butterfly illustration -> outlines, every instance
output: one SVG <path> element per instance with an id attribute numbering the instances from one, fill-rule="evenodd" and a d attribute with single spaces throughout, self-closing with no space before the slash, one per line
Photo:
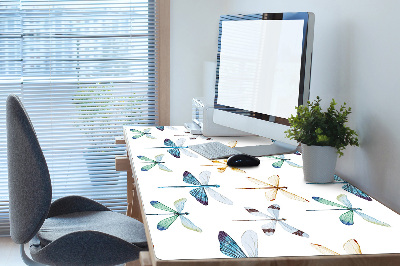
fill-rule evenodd
<path id="1" fill-rule="evenodd" d="M 345 181 L 343 179 L 336 175 L 334 175 L 335 184 L 336 183 L 342 183 L 346 184 L 342 186 L 342 189 L 355 195 L 363 199 L 370 201 L 372 201 L 372 198 L 368 195 L 366 193 Z"/>
<path id="2" fill-rule="evenodd" d="M 343 246 L 343 247 L 347 254 L 362 254 L 360 246 L 356 240 L 354 239 L 349 239 L 348 242 L 347 240 Z M 340 255 L 340 254 L 321 245 L 311 243 L 312 246 L 322 254 L 327 255 Z"/>
<path id="3" fill-rule="evenodd" d="M 383 226 L 390 227 L 390 225 L 380 221 L 376 219 L 361 212 L 359 212 L 363 209 L 357 208 L 353 208 L 351 203 L 344 194 L 341 194 L 337 196 L 337 200 L 344 204 L 344 205 L 339 204 L 322 198 L 320 197 L 312 197 L 314 200 L 320 203 L 331 206 L 338 207 L 341 209 L 327 209 L 330 210 L 340 210 L 347 211 L 341 215 L 340 215 L 339 219 L 343 224 L 348 225 L 353 225 L 354 223 L 353 219 L 354 213 L 358 214 L 360 217 L 369 222 L 374 224 Z M 309 211 L 322 211 L 320 210 L 306 210 Z"/>
<path id="4" fill-rule="evenodd" d="M 309 236 L 308 234 L 291 226 L 284 222 L 287 219 L 281 218 L 280 220 L 279 215 L 280 207 L 278 204 L 274 204 L 269 206 L 267 210 L 272 216 L 270 216 L 259 211 L 257 209 L 246 207 L 244 208 L 251 214 L 260 217 L 264 218 L 263 219 L 255 220 L 235 220 L 238 221 L 258 221 L 269 220 L 271 221 L 267 224 L 262 225 L 262 231 L 268 236 L 270 236 L 274 234 L 276 229 L 276 224 L 279 223 L 283 229 L 287 231 L 292 234 L 302 237 L 304 237 L 308 238 Z"/>
<path id="5" fill-rule="evenodd" d="M 168 172 L 172 172 L 172 170 L 171 170 L 164 165 L 162 159 L 164 155 L 162 154 L 155 156 L 155 158 L 154 160 L 149 158 L 145 156 L 137 156 L 139 159 L 144 161 L 144 163 L 148 163 L 148 164 L 142 167 L 141 170 L 142 171 L 148 171 L 158 164 L 159 168 L 160 169 Z"/>
<path id="6" fill-rule="evenodd" d="M 197 232 L 203 232 L 200 228 L 195 225 L 188 219 L 189 218 L 184 217 L 190 214 L 187 212 L 182 212 L 185 204 L 187 200 L 186 198 L 177 199 L 174 203 L 176 210 L 173 209 L 163 204 L 158 201 L 151 201 L 150 204 L 154 207 L 161 210 L 166 211 L 172 213 L 170 214 L 146 214 L 149 215 L 173 215 L 160 221 L 157 225 L 157 229 L 161 231 L 166 230 L 167 230 L 174 221 L 179 217 L 180 217 L 182 225 L 186 228 Z"/>
<path id="7" fill-rule="evenodd" d="M 287 191 L 287 187 L 283 187 L 279 186 L 279 184 L 280 180 L 278 175 L 273 175 L 268 178 L 269 183 L 261 181 L 257 179 L 251 177 L 247 177 L 249 180 L 259 185 L 263 186 L 264 187 L 250 188 L 237 188 L 240 189 L 266 189 L 265 196 L 267 200 L 271 201 L 275 200 L 278 192 L 279 191 L 285 196 L 291 199 L 304 202 L 309 202 L 308 200 L 304 198 Z"/>
<path id="8" fill-rule="evenodd" d="M 241 238 L 241 242 L 248 255 L 248 257 L 244 252 L 234 240 L 224 231 L 219 231 L 218 238 L 220 245 L 220 250 L 223 254 L 233 258 L 237 258 L 258 257 L 258 238 L 257 233 L 251 230 L 246 230 L 243 234 Z"/>
<path id="9" fill-rule="evenodd" d="M 164 142 L 165 147 L 155 147 L 158 148 L 168 148 L 167 152 L 169 153 L 176 158 L 180 158 L 181 153 L 191 157 L 197 158 L 198 156 L 192 152 L 188 150 L 187 151 L 188 146 L 184 146 L 185 139 L 183 138 L 181 138 L 176 141 L 176 145 L 172 140 L 168 139 L 165 139 Z"/>
<path id="10" fill-rule="evenodd" d="M 194 177 L 190 172 L 186 171 L 183 174 L 183 181 L 188 184 L 191 184 L 188 186 L 176 186 L 158 187 L 161 188 L 179 188 L 190 187 L 194 189 L 189 192 L 197 201 L 204 205 L 208 205 L 208 197 L 206 191 L 207 191 L 209 195 L 218 201 L 225 204 L 232 205 L 233 203 L 232 201 L 219 193 L 211 187 L 217 188 L 221 185 L 209 185 L 210 171 L 205 171 L 201 172 L 199 176 L 199 180 Z"/>
<path id="11" fill-rule="evenodd" d="M 137 134 L 132 136 L 133 139 L 137 139 L 143 136 L 147 136 L 145 137 L 152 139 L 156 139 L 155 137 L 151 135 L 149 127 L 148 129 L 145 129 L 142 131 L 135 129 L 130 129 L 130 131 L 135 133 Z"/>
<path id="12" fill-rule="evenodd" d="M 226 158 L 225 160 L 212 160 L 210 161 L 214 164 L 210 165 L 201 165 L 204 166 L 217 166 L 217 169 L 219 173 L 223 173 L 228 167 L 227 162 Z M 245 173 L 245 171 L 240 169 L 236 167 L 229 167 L 232 170 L 236 172 L 243 173 Z"/>
<path id="13" fill-rule="evenodd" d="M 297 168 L 301 168 L 303 167 L 293 162 L 288 159 L 285 158 L 284 155 L 280 155 L 276 156 L 267 156 L 267 158 L 270 158 L 280 160 L 271 164 L 275 168 L 281 168 L 282 166 L 285 162 L 289 165 Z"/>

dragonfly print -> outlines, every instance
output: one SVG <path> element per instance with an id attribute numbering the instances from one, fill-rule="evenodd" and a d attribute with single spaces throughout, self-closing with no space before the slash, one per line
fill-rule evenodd
<path id="1" fill-rule="evenodd" d="M 176 210 L 173 209 L 165 205 L 158 201 L 151 201 L 150 204 L 157 209 L 169 212 L 170 213 L 164 214 L 145 214 L 148 215 L 173 215 L 160 221 L 157 225 L 157 229 L 161 231 L 166 230 L 170 227 L 173 222 L 179 217 L 183 226 L 188 229 L 191 230 L 198 232 L 203 232 L 200 228 L 195 225 L 188 219 L 189 218 L 184 217 L 190 214 L 187 212 L 183 212 L 184 206 L 187 200 L 186 198 L 177 199 L 174 203 Z"/>
<path id="2" fill-rule="evenodd" d="M 190 137 L 188 138 L 192 140 L 197 139 L 212 140 L 212 138 L 211 137 L 207 137 L 202 135 L 196 135 L 189 133 L 191 132 L 185 131 L 184 134 L 176 134 L 173 136 L 179 136 Z"/>
<path id="3" fill-rule="evenodd" d="M 231 205 L 234 203 L 229 199 L 213 189 L 214 188 L 218 188 L 221 186 L 215 184 L 213 185 L 209 184 L 209 181 L 211 173 L 208 171 L 204 171 L 199 174 L 199 180 L 194 177 L 190 172 L 186 171 L 183 174 L 183 181 L 189 185 L 178 186 L 174 186 L 158 187 L 161 188 L 194 188 L 189 193 L 199 202 L 203 205 L 208 205 L 209 200 L 206 191 L 213 198 L 218 201 L 224 204 Z"/>
<path id="4" fill-rule="evenodd" d="M 210 161 L 214 164 L 210 165 L 200 165 L 203 166 L 217 166 L 217 169 L 219 173 L 223 173 L 228 167 L 232 170 L 236 172 L 243 173 L 245 173 L 245 171 L 240 169 L 236 167 L 232 167 L 227 165 L 227 159 L 223 159 L 225 160 L 212 160 Z"/>
<path id="5" fill-rule="evenodd" d="M 156 126 L 156 130 L 157 129 L 161 131 L 164 131 L 165 129 L 176 130 L 177 130 L 177 128 L 170 126 Z"/>
<path id="6" fill-rule="evenodd" d="M 134 139 L 137 139 L 143 136 L 147 136 L 145 137 L 152 139 L 156 139 L 155 137 L 151 135 L 150 131 L 149 127 L 148 129 L 145 129 L 142 131 L 135 129 L 131 129 L 129 130 L 135 134 L 131 137 Z"/>
<path id="7" fill-rule="evenodd" d="M 370 201 L 372 201 L 372 198 L 368 195 L 366 193 L 345 181 L 343 179 L 336 175 L 334 175 L 334 179 L 335 183 L 344 183 L 344 186 L 343 184 L 342 189 L 355 195 L 363 199 Z"/>
<path id="8" fill-rule="evenodd" d="M 281 168 L 282 166 L 285 162 L 289 165 L 293 167 L 300 168 L 302 168 L 303 167 L 293 162 L 289 159 L 285 158 L 284 155 L 279 155 L 277 156 L 266 156 L 266 158 L 269 158 L 279 160 L 276 162 L 272 163 L 272 166 L 275 168 Z"/>
<path id="9" fill-rule="evenodd" d="M 354 239 L 349 239 L 348 242 L 347 240 L 343 246 L 343 247 L 347 254 L 362 254 L 360 246 L 356 240 Z M 321 253 L 321 254 L 326 255 L 340 255 L 340 254 L 332 250 L 327 248 L 324 246 L 317 244 L 315 244 L 311 243 L 312 247 L 313 247 Z"/>
<path id="10" fill-rule="evenodd" d="M 229 141 L 227 145 L 228 146 L 232 148 L 236 147 L 237 143 L 238 143 L 237 140 L 231 140 L 233 141 Z"/>
<path id="11" fill-rule="evenodd" d="M 204 166 L 217 166 L 217 169 L 219 173 L 223 173 L 228 167 L 232 170 L 236 172 L 243 173 L 245 173 L 245 171 L 240 169 L 236 167 L 232 167 L 227 165 L 227 159 L 223 159 L 225 160 L 212 160 L 210 161 L 214 164 L 210 165 L 201 165 Z M 227 145 L 228 146 L 232 148 L 236 147 L 237 143 L 236 139 L 231 141 L 229 141 Z"/>
<path id="12" fill-rule="evenodd" d="M 244 252 L 234 240 L 224 231 L 219 231 L 218 238 L 220 245 L 220 250 L 223 254 L 233 258 L 241 258 L 254 257 L 258 257 L 258 238 L 257 233 L 252 230 L 248 230 L 243 233 L 241 238 L 241 242 L 243 247 L 246 251 L 248 255 Z"/>
<path id="13" fill-rule="evenodd" d="M 167 152 L 176 158 L 180 158 L 181 154 L 181 153 L 191 157 L 197 158 L 198 156 L 194 153 L 188 150 L 187 151 L 188 146 L 184 146 L 185 140 L 184 138 L 181 138 L 176 141 L 176 145 L 172 140 L 169 139 L 165 139 L 164 141 L 164 145 L 166 146 L 158 147 L 153 147 L 156 148 L 166 148 L 168 149 Z"/>
<path id="14" fill-rule="evenodd" d="M 280 179 L 278 175 L 273 175 L 268 178 L 268 182 L 265 182 L 251 177 L 247 177 L 249 180 L 257 184 L 262 186 L 263 187 L 249 188 L 236 188 L 239 189 L 266 189 L 265 196 L 268 201 L 274 201 L 276 198 L 278 191 L 282 193 L 282 194 L 290 199 L 291 199 L 303 202 L 309 202 L 308 200 L 304 198 L 290 192 L 286 190 L 287 188 L 288 187 L 280 186 Z"/>
<path id="15" fill-rule="evenodd" d="M 275 233 L 276 229 L 276 225 L 277 223 L 286 231 L 294 235 L 308 238 L 309 236 L 308 234 L 300 230 L 293 227 L 285 222 L 283 222 L 287 220 L 284 218 L 279 218 L 280 206 L 277 204 L 273 204 L 268 207 L 267 211 L 268 211 L 270 215 L 265 214 L 253 208 L 245 207 L 246 210 L 251 214 L 258 217 L 260 217 L 263 219 L 251 220 L 234 220 L 237 221 L 262 221 L 269 220 L 270 222 L 261 226 L 262 230 L 266 236 L 271 236 Z"/>
<path id="16" fill-rule="evenodd" d="M 345 205 L 342 205 L 322 198 L 320 197 L 312 197 L 314 200 L 320 203 L 330 206 L 338 207 L 340 209 L 328 209 L 326 210 L 331 210 L 346 211 L 346 212 L 340 215 L 339 219 L 343 224 L 348 225 L 353 225 L 354 223 L 353 219 L 354 213 L 355 213 L 365 220 L 369 222 L 374 224 L 383 226 L 390 227 L 390 225 L 386 223 L 380 221 L 376 219 L 361 212 L 362 208 L 353 208 L 351 203 L 348 199 L 346 195 L 342 194 L 341 194 L 337 196 L 337 200 L 342 203 Z M 323 210 L 305 210 L 308 211 L 325 211 Z"/>
<path id="17" fill-rule="evenodd" d="M 154 166 L 158 165 L 159 169 L 164 170 L 162 171 L 172 172 L 172 170 L 171 170 L 164 165 L 165 162 L 162 161 L 164 155 L 162 154 L 158 155 L 156 155 L 154 160 L 149 158 L 145 156 L 137 156 L 139 159 L 143 161 L 143 163 L 147 163 L 147 165 L 143 166 L 141 169 L 141 171 L 148 171 L 154 167 Z"/>

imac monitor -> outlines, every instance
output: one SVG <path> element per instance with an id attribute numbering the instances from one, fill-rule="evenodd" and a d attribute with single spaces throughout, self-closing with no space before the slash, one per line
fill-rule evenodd
<path id="1" fill-rule="evenodd" d="M 234 148 L 240 151 L 255 156 L 290 153 L 295 151 L 297 146 L 296 142 L 285 137 L 284 131 L 289 128 L 288 118 L 296 112 L 295 107 L 306 103 L 309 98 L 313 36 L 314 14 L 309 12 L 298 12 L 296 13 L 270 13 L 246 15 L 231 15 L 221 16 L 219 32 L 214 107 L 213 121 L 218 124 L 272 139 L 274 144 L 261 146 Z"/>

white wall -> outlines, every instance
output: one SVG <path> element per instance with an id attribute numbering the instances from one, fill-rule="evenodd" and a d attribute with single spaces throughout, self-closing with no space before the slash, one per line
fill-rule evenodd
<path id="1" fill-rule="evenodd" d="M 190 99 L 203 94 L 203 61 L 215 61 L 217 49 L 218 21 L 219 14 L 255 13 L 293 11 L 310 11 L 315 13 L 315 33 L 311 88 L 311 100 L 318 95 L 328 104 L 331 98 L 335 98 L 339 103 L 346 102 L 352 107 L 353 112 L 350 116 L 350 126 L 356 129 L 359 134 L 361 147 L 357 148 L 347 148 L 343 157 L 338 160 L 337 173 L 392 209 L 400 213 L 400 111 L 398 107 L 400 96 L 400 51 L 400 29 L 400 17 L 397 12 L 400 8 L 400 2 L 395 0 L 338 0 L 332 1 L 310 0 L 282 0 L 278 1 L 266 0 L 171 0 L 171 123 L 177 125 L 190 120 Z"/>
<path id="2" fill-rule="evenodd" d="M 171 56 L 170 60 L 171 72 L 170 76 L 171 118 L 171 125 L 183 125 L 183 122 L 191 122 L 191 101 L 193 97 L 203 96 L 203 77 L 204 63 L 208 61 L 216 61 L 219 16 L 225 13 L 224 8 L 225 0 L 171 0 Z"/>

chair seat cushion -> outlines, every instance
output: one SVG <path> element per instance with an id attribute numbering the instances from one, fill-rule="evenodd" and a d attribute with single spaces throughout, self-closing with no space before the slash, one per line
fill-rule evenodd
<path id="1" fill-rule="evenodd" d="M 110 211 L 85 211 L 83 212 L 76 212 L 47 218 L 39 231 L 37 235 L 40 241 L 42 246 L 44 246 L 57 239 L 73 232 L 86 231 L 97 231 L 117 237 L 142 248 L 146 248 L 147 244 L 144 227 L 142 223 L 134 219 L 122 214 Z"/>

